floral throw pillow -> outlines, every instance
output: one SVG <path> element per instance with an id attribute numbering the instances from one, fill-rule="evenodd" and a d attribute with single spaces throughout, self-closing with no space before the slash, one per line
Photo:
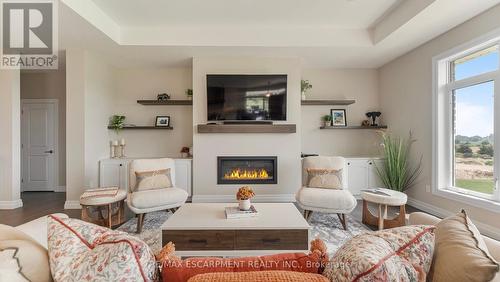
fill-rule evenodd
<path id="1" fill-rule="evenodd" d="M 150 248 L 142 241 L 125 233 L 108 229 L 75 219 L 61 219 L 54 216 L 48 216 L 48 249 L 51 272 L 55 282 L 62 281 L 156 281 L 158 277 L 155 258 Z"/>
<path id="2" fill-rule="evenodd" d="M 341 247 L 334 256 L 328 265 L 323 274 L 332 281 L 425 281 L 426 277 L 431 265 L 434 249 L 434 241 L 435 237 L 434 232 L 435 227 L 429 226 L 419 225 L 417 226 L 408 226 L 397 228 L 362 234 L 355 237 Z"/>

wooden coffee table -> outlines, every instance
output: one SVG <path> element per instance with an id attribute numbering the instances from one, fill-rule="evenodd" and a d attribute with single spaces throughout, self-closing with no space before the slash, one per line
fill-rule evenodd
<path id="1" fill-rule="evenodd" d="M 309 249 L 309 225 L 293 203 L 253 203 L 259 213 L 257 217 L 241 219 L 225 219 L 225 207 L 237 206 L 237 203 L 187 203 L 178 209 L 162 226 L 162 240 L 163 246 L 171 241 L 175 244 L 176 252 L 179 256 L 243 256 L 271 254 L 285 252 L 303 252 Z"/>

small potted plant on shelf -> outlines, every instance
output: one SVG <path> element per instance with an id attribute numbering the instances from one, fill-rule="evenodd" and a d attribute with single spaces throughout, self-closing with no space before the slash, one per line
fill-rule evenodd
<path id="1" fill-rule="evenodd" d="M 110 119 L 110 123 L 109 125 L 118 135 L 120 131 L 124 126 L 124 122 L 126 117 L 121 115 L 113 115 Z"/>
<path id="2" fill-rule="evenodd" d="M 322 117 L 323 125 L 326 127 L 331 126 L 332 118 L 332 116 L 330 115 L 325 115 Z"/>
<path id="3" fill-rule="evenodd" d="M 306 100 L 306 92 L 311 89 L 312 89 L 312 84 L 310 84 L 309 80 L 301 80 L 301 98 L 302 100 Z"/>
<path id="4" fill-rule="evenodd" d="M 189 100 L 192 100 L 193 94 L 193 90 L 191 89 L 187 89 L 185 92 L 187 96 L 188 101 Z"/>
<path id="5" fill-rule="evenodd" d="M 251 204 L 250 199 L 254 197 L 256 195 L 255 194 L 251 188 L 247 186 L 246 186 L 239 188 L 238 193 L 237 191 L 236 197 L 239 202 L 239 209 L 242 210 L 248 210 L 251 208 Z"/>

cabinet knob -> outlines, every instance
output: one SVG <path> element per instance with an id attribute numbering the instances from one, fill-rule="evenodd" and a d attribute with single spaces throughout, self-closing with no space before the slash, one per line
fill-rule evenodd
<path id="1" fill-rule="evenodd" d="M 369 162 L 369 165 L 372 165 L 372 162 Z"/>
<path id="2" fill-rule="evenodd" d="M 120 167 L 124 165 L 123 164 L 119 164 Z"/>
<path id="3" fill-rule="evenodd" d="M 348 162 L 347 165 L 350 165 L 352 163 Z"/>

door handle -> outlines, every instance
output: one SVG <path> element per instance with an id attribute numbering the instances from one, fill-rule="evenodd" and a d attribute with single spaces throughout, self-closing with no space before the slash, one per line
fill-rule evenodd
<path id="1" fill-rule="evenodd" d="M 45 153 L 50 153 L 51 154 L 55 151 L 51 150 L 48 150 L 50 151 L 45 151 Z"/>

